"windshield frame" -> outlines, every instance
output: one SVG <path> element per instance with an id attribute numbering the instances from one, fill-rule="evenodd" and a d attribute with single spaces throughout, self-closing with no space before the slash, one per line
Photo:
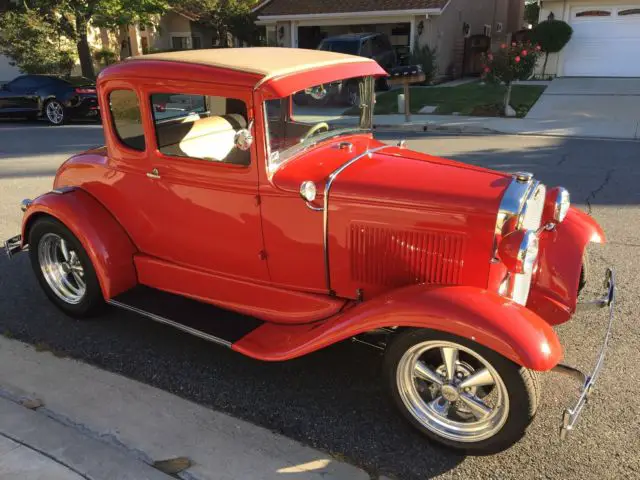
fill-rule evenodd
<path id="1" fill-rule="evenodd" d="M 339 137 L 357 134 L 370 134 L 373 129 L 373 111 L 375 100 L 375 76 L 368 75 L 362 77 L 363 93 L 361 97 L 359 120 L 357 125 L 345 125 L 345 128 L 340 128 L 315 135 L 302 142 L 280 150 L 272 150 L 271 145 L 270 121 L 268 103 L 277 100 L 281 102 L 280 113 L 280 122 L 291 118 L 293 96 L 298 92 L 286 97 L 265 99 L 262 103 L 264 128 L 264 136 L 266 156 L 266 170 L 270 175 L 292 158 L 303 152 L 308 150 L 323 142 Z M 349 80 L 348 77 L 339 81 Z"/>

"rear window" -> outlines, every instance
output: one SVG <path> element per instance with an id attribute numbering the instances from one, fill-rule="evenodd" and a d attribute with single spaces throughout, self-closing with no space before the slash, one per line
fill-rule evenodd
<path id="1" fill-rule="evenodd" d="M 66 83 L 67 83 L 75 87 L 90 86 L 96 85 L 95 84 L 95 82 L 90 79 L 83 77 L 64 77 L 62 80 Z"/>
<path id="2" fill-rule="evenodd" d="M 145 142 L 139 101 L 135 91 L 122 89 L 112 91 L 109 95 L 109 106 L 112 118 L 113 126 L 121 142 L 128 147 L 140 151 L 145 151 Z"/>
<path id="3" fill-rule="evenodd" d="M 347 54 L 358 55 L 359 51 L 359 41 L 339 40 L 328 41 L 322 42 L 319 48 L 321 50 L 330 51 L 334 52 Z"/>

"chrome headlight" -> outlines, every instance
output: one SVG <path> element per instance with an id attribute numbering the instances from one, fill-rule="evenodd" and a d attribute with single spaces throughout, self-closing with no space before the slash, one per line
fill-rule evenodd
<path id="1" fill-rule="evenodd" d="M 558 223 L 562 222 L 565 218 L 569 210 L 570 204 L 570 195 L 568 191 L 563 188 L 559 188 L 559 192 L 556 199 L 554 213 L 555 219 Z"/>
<path id="2" fill-rule="evenodd" d="M 570 195 L 568 191 L 561 187 L 556 187 L 549 190 L 545 199 L 545 207 L 543 217 L 543 223 L 546 224 L 552 223 L 557 224 L 561 223 L 565 218 L 568 213 L 570 206 Z"/>
<path id="3" fill-rule="evenodd" d="M 505 264 L 509 270 L 517 274 L 528 274 L 532 273 L 538 256 L 538 238 L 535 232 L 531 230 L 517 230 L 504 237 L 499 246 L 498 251 L 500 258 Z"/>

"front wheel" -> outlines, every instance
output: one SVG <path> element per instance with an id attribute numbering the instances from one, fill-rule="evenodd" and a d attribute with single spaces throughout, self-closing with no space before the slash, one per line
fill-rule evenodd
<path id="1" fill-rule="evenodd" d="M 385 355 L 384 366 L 385 381 L 397 406 L 410 423 L 429 438 L 446 446 L 473 454 L 489 454 L 504 450 L 519 440 L 535 415 L 539 397 L 539 389 L 535 372 L 531 371 L 472 341 L 446 333 L 423 329 L 411 329 L 400 333 L 392 340 Z"/>
<path id="2" fill-rule="evenodd" d="M 44 107 L 45 112 L 45 116 L 50 124 L 56 126 L 63 125 L 67 120 L 66 116 L 66 112 L 64 106 L 58 101 L 54 99 L 47 102 Z"/>
<path id="3" fill-rule="evenodd" d="M 51 301 L 59 308 L 68 315 L 79 318 L 92 316 L 99 311 L 104 304 L 102 293 L 93 265 L 81 243 L 69 229 L 57 220 L 51 217 L 41 217 L 35 221 L 30 230 L 28 239 L 30 258 L 33 270 L 42 288 Z"/>

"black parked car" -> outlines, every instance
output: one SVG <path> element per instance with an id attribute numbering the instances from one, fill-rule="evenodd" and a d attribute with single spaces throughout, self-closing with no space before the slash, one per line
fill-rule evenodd
<path id="1" fill-rule="evenodd" d="M 99 118 L 99 109 L 96 92 L 95 82 L 83 77 L 67 77 L 48 75 L 23 75 L 0 87 L 0 116 L 24 117 L 35 119 L 42 116 L 50 123 L 54 125 L 60 125 L 72 118 Z"/>
<path id="2" fill-rule="evenodd" d="M 399 64 L 396 52 L 386 35 L 382 33 L 369 32 L 371 33 L 358 33 L 346 34 L 325 38 L 318 47 L 319 50 L 331 51 L 339 53 L 362 56 L 373 59 L 388 72 Z M 358 87 L 355 83 L 343 82 L 338 85 L 328 86 L 326 96 L 322 98 L 317 98 L 301 93 L 294 97 L 295 102 L 300 105 L 309 104 L 315 105 L 330 102 L 345 103 L 349 105 L 357 105 L 359 101 Z M 377 89 L 388 90 L 386 79 L 380 78 L 377 84 Z"/>

